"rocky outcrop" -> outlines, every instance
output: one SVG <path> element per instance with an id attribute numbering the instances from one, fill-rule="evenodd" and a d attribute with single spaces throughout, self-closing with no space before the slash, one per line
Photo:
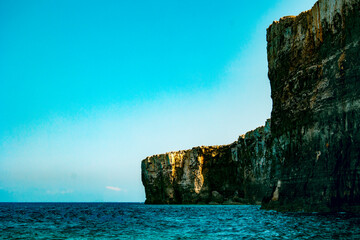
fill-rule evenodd
<path id="1" fill-rule="evenodd" d="M 265 180 L 269 178 L 270 170 L 270 166 L 265 159 L 266 147 L 266 142 L 270 134 L 270 120 L 266 125 L 239 137 L 237 141 L 229 145 L 205 147 L 198 147 L 188 150 L 151 156 L 142 161 L 142 180 L 144 184 L 146 193 L 146 203 L 170 203 L 195 204 L 199 203 L 248 204 L 260 204 L 267 189 L 263 184 Z"/>
<path id="2" fill-rule="evenodd" d="M 262 208 L 284 211 L 341 211 L 360 212 L 360 58 L 360 0 L 319 0 L 312 9 L 294 17 L 284 17 L 270 26 L 267 31 L 269 74 L 273 104 L 271 119 L 265 125 L 240 137 L 237 141 L 229 145 L 208 147 L 197 147 L 190 150 L 169 153 L 146 158 L 142 163 L 142 179 L 146 193 L 146 203 L 189 203 L 254 204 L 262 202 Z"/>

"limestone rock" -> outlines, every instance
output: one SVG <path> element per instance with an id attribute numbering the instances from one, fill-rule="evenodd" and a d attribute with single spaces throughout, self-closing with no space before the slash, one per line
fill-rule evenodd
<path id="1" fill-rule="evenodd" d="M 270 121 L 268 121 L 265 127 L 261 127 L 240 137 L 237 141 L 229 145 L 205 147 L 198 147 L 188 150 L 151 156 L 142 161 L 142 181 L 145 187 L 146 197 L 146 203 L 157 204 L 157 203 L 168 204 L 174 203 L 181 204 L 189 204 L 217 202 L 221 202 L 225 199 L 232 199 L 235 195 L 239 199 L 243 199 L 243 203 L 248 203 L 250 204 L 261 201 L 267 189 L 263 184 L 264 179 L 268 179 L 270 171 L 270 165 L 265 162 L 266 138 L 270 136 Z M 222 196 L 223 200 L 214 200 L 214 191 Z"/>
<path id="2" fill-rule="evenodd" d="M 303 13 L 296 17 L 287 17 L 273 23 L 267 30 L 269 73 L 273 103 L 271 118 L 272 149 L 276 149 L 276 154 L 269 154 L 266 160 L 270 162 L 273 167 L 270 175 L 272 189 L 263 202 L 263 207 L 269 209 L 297 211 L 359 211 L 360 201 L 360 51 L 359 43 L 360 39 L 360 0 L 319 0 L 312 9 Z"/>
<path id="3" fill-rule="evenodd" d="M 245 204 L 258 204 L 262 201 L 262 208 L 283 211 L 316 211 L 320 212 L 339 211 L 360 212 L 360 0 L 319 0 L 311 10 L 302 13 L 298 16 L 285 17 L 273 23 L 267 30 L 267 43 L 269 75 L 273 105 L 271 120 L 267 120 L 265 125 L 240 136 L 237 141 L 229 145 L 206 147 L 198 147 L 188 150 L 151 156 L 142 161 L 142 178 L 146 194 L 146 203 L 179 203 L 183 204 L 233 202 Z"/>

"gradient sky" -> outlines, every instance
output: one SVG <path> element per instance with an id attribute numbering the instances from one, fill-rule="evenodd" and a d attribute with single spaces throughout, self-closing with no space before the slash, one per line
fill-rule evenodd
<path id="1" fill-rule="evenodd" d="M 141 202 L 145 200 L 144 188 L 141 183 L 141 160 L 150 155 L 205 145 L 219 145 L 232 143 L 242 134 L 264 124 L 271 111 L 270 85 L 267 76 L 266 41 L 266 29 L 273 21 L 287 15 L 295 15 L 312 7 L 316 0 L 204 1 L 183 0 L 143 1 L 42 0 L 6 1 L 0 0 L 0 201 L 104 201 Z"/>

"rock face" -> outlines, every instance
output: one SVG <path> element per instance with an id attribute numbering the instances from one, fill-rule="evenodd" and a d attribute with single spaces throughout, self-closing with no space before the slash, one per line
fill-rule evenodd
<path id="1" fill-rule="evenodd" d="M 267 29 L 269 76 L 271 86 L 273 103 L 271 132 L 273 140 L 273 147 L 278 154 L 269 155 L 267 160 L 272 162 L 276 167 L 269 177 L 275 186 L 279 181 L 277 201 L 266 199 L 263 204 L 264 208 L 284 210 L 329 211 L 359 211 L 360 201 L 360 68 L 360 0 L 319 0 L 311 10 L 303 13 L 296 17 L 285 17 L 274 23 Z"/>
<path id="2" fill-rule="evenodd" d="M 360 19 L 360 0 L 319 0 L 312 9 L 294 17 L 285 17 L 274 23 L 267 29 L 269 75 L 273 105 L 271 119 L 265 125 L 240 137 L 237 141 L 230 145 L 207 147 L 197 147 L 189 150 L 152 156 L 142 161 L 142 179 L 146 193 L 146 203 L 183 203 L 262 204 L 263 208 L 284 211 L 341 211 L 360 212 Z"/>
<path id="3" fill-rule="evenodd" d="M 266 125 L 239 137 L 239 140 L 229 145 L 205 147 L 198 147 L 188 150 L 151 156 L 142 161 L 142 180 L 145 187 L 146 195 L 146 203 L 172 203 L 185 204 L 208 203 L 223 203 L 234 204 L 232 203 L 260 204 L 267 189 L 262 183 L 269 178 L 270 168 L 269 162 L 265 161 L 266 145 L 266 140 L 270 134 L 270 122 L 268 121 Z"/>

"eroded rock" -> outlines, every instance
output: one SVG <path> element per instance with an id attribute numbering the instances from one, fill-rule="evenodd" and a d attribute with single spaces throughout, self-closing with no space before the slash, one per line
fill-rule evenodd
<path id="1" fill-rule="evenodd" d="M 273 105 L 271 117 L 264 126 L 240 136 L 238 140 L 230 145 L 206 147 L 198 147 L 188 150 L 147 157 L 142 163 L 142 179 L 146 193 L 146 203 L 226 203 L 258 204 L 262 201 L 262 208 L 283 211 L 316 211 L 320 212 L 339 211 L 360 212 L 360 0 L 319 0 L 312 9 L 297 16 L 284 17 L 273 23 L 267 30 L 269 75 Z"/>
<path id="2" fill-rule="evenodd" d="M 269 73 L 273 103 L 271 119 L 272 148 L 276 149 L 277 154 L 269 154 L 266 160 L 271 162 L 274 167 L 270 176 L 273 192 L 268 195 L 263 203 L 263 208 L 291 211 L 359 211 L 360 199 L 360 133 L 359 128 L 360 118 L 360 0 L 319 0 L 312 9 L 294 17 L 285 17 L 274 23 L 267 29 Z"/>

